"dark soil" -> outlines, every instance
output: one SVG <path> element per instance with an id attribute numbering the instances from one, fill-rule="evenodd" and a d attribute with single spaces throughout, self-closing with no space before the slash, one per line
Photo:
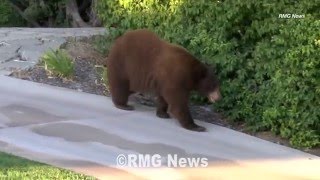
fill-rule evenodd
<path id="1" fill-rule="evenodd" d="M 97 68 L 92 64 L 88 61 L 83 59 L 75 59 L 75 68 L 74 77 L 71 79 L 65 79 L 58 77 L 48 75 L 45 69 L 40 65 L 38 65 L 31 69 L 27 71 L 14 72 L 11 76 L 31 81 L 36 82 L 47 84 L 55 86 L 63 87 L 94 94 L 102 95 L 106 95 L 106 88 L 101 79 L 98 72 Z"/>
<path id="2" fill-rule="evenodd" d="M 22 79 L 56 86 L 68 88 L 83 92 L 106 96 L 109 96 L 108 89 L 105 85 L 102 78 L 102 69 L 96 66 L 102 64 L 102 62 L 105 58 L 92 47 L 91 41 L 85 42 L 70 42 L 63 45 L 63 46 L 74 60 L 75 70 L 73 78 L 68 80 L 58 77 L 50 76 L 46 71 L 43 66 L 37 65 L 32 69 L 24 71 L 18 71 L 11 74 L 11 76 Z M 274 135 L 270 132 L 261 132 L 253 134 L 245 130 L 244 124 L 235 124 L 231 123 L 214 111 L 210 105 L 200 105 L 190 104 L 190 110 L 193 118 L 210 123 L 216 124 L 222 126 L 239 131 L 282 145 L 290 146 L 287 140 L 286 140 Z M 130 100 L 143 105 L 154 107 L 155 104 L 152 96 L 148 95 L 137 94 L 130 97 Z M 320 156 L 320 148 L 304 151 Z"/>

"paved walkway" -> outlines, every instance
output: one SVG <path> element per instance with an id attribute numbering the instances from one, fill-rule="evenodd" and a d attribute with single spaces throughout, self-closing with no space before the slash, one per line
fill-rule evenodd
<path id="1" fill-rule="evenodd" d="M 67 37 L 86 37 L 105 33 L 105 28 L 0 28 L 0 75 L 6 75 L 10 74 L 13 70 L 18 69 L 26 69 L 31 67 L 37 63 L 41 55 L 46 51 L 50 49 L 56 49 L 65 42 Z"/>
<path id="2" fill-rule="evenodd" d="M 199 133 L 183 130 L 173 119 L 160 119 L 156 117 L 153 109 L 137 106 L 135 111 L 124 111 L 114 108 L 109 98 L 31 82 L 4 76 L 0 76 L 0 150 L 39 161 L 95 176 L 101 179 L 123 178 L 136 179 L 236 179 L 289 179 L 320 179 L 320 158 L 303 152 L 269 142 L 219 126 L 202 122 L 197 122 L 209 130 L 205 133 Z M 121 167 L 117 166 L 117 155 L 122 154 L 138 154 L 159 154 L 163 166 L 159 168 L 154 166 L 150 168 L 131 168 L 127 166 Z M 194 157 L 207 158 L 208 166 L 195 168 L 168 168 L 166 163 L 168 154 L 176 154 L 182 158 L 190 158 Z"/>

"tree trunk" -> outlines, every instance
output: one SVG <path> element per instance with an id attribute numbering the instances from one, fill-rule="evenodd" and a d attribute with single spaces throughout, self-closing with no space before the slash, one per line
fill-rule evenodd
<path id="1" fill-rule="evenodd" d="M 76 0 L 67 0 L 66 5 L 66 13 L 67 17 L 70 17 L 72 21 L 72 26 L 75 27 L 90 27 L 90 25 L 89 25 L 85 22 L 84 22 L 79 13 L 78 6 Z"/>
<path id="2" fill-rule="evenodd" d="M 85 11 L 89 6 L 90 8 L 91 2 L 94 0 L 83 0 L 81 4 L 82 5 L 77 6 L 79 7 L 78 10 L 79 8 L 79 12 Z"/>
<path id="3" fill-rule="evenodd" d="M 90 12 L 90 24 L 95 27 L 101 27 L 102 25 L 102 23 L 98 16 L 96 11 L 95 11 L 97 3 L 97 0 L 92 0 L 92 2 Z"/>

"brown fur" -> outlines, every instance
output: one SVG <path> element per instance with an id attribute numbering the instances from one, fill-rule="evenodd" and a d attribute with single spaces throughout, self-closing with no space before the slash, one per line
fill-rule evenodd
<path id="1" fill-rule="evenodd" d="M 174 118 L 178 119 L 182 127 L 196 131 L 205 131 L 205 128 L 195 124 L 189 111 L 188 104 L 189 95 L 191 91 L 195 90 L 204 95 L 211 95 L 210 100 L 214 101 L 219 99 L 219 83 L 213 74 L 212 75 L 205 65 L 200 62 L 185 49 L 179 46 L 171 44 L 160 39 L 157 35 L 150 31 L 145 29 L 141 29 L 127 32 L 116 40 L 111 48 L 107 62 L 108 71 L 107 72 L 112 100 L 116 107 L 127 110 L 133 110 L 133 107 L 127 105 L 129 95 L 137 92 L 144 93 L 149 92 L 154 93 L 158 96 L 157 105 L 157 116 L 163 118 L 170 118 L 168 111 Z"/>

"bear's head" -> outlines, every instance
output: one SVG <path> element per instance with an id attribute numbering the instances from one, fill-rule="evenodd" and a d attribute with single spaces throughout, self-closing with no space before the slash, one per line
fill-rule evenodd
<path id="1" fill-rule="evenodd" d="M 206 67 L 204 71 L 198 81 L 197 90 L 201 95 L 206 96 L 209 100 L 209 101 L 213 103 L 221 99 L 220 88 L 220 83 L 218 79 L 215 75 L 211 70 L 211 69 Z"/>

